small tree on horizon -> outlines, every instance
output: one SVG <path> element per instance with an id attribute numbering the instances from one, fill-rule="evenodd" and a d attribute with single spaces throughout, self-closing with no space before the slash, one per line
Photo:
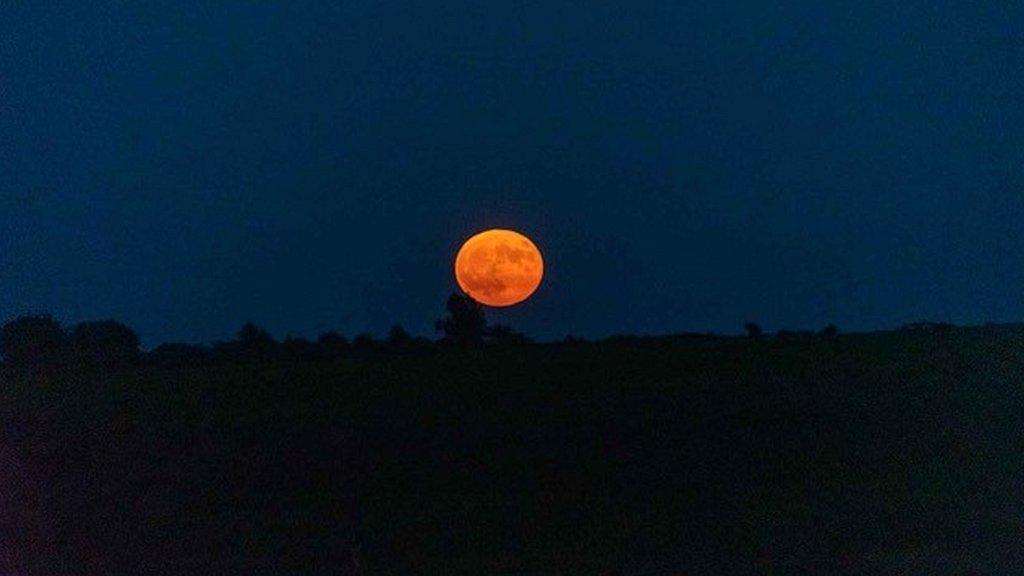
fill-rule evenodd
<path id="1" fill-rule="evenodd" d="M 22 316 L 6 323 L 0 329 L 0 353 L 8 365 L 16 367 L 35 367 L 59 364 L 67 353 L 67 334 L 58 322 L 48 315 Z"/>
<path id="2" fill-rule="evenodd" d="M 371 333 L 362 333 L 355 336 L 352 341 L 352 347 L 353 351 L 364 353 L 372 351 L 376 345 L 376 341 Z"/>
<path id="3" fill-rule="evenodd" d="M 272 355 L 278 346 L 278 344 L 270 334 L 270 333 L 251 322 L 248 322 L 238 331 L 235 343 L 240 354 L 246 358 L 266 358 Z"/>
<path id="4" fill-rule="evenodd" d="M 386 341 L 387 345 L 392 348 L 404 348 L 409 346 L 413 340 L 412 336 L 409 333 L 401 324 L 396 324 L 390 328 Z"/>
<path id="5" fill-rule="evenodd" d="M 486 329 L 486 338 L 489 343 L 497 345 L 521 345 L 530 343 L 530 339 L 524 334 L 513 330 L 510 326 L 504 325 L 494 325 Z"/>
<path id="6" fill-rule="evenodd" d="M 281 349 L 287 359 L 308 361 L 316 359 L 319 351 L 316 344 L 304 337 L 290 335 L 281 342 Z"/>
<path id="7" fill-rule="evenodd" d="M 447 300 L 446 308 L 449 315 L 435 323 L 436 330 L 443 333 L 446 339 L 461 345 L 473 345 L 481 343 L 487 332 L 487 324 L 485 314 L 480 304 L 470 298 L 453 292 Z"/>
<path id="8" fill-rule="evenodd" d="M 151 351 L 145 354 L 145 361 L 152 365 L 191 367 L 198 367 L 210 363 L 213 359 L 213 350 L 207 346 L 195 344 L 177 343 L 173 342 L 161 344 Z"/>
<path id="9" fill-rule="evenodd" d="M 349 349 L 349 343 L 347 339 L 339 333 L 334 331 L 329 331 L 320 335 L 317 340 L 317 347 L 322 355 L 327 358 L 336 358 L 345 355 Z"/>
<path id="10" fill-rule="evenodd" d="M 87 364 L 98 366 L 115 366 L 135 363 L 140 357 L 140 339 L 136 332 L 125 324 L 112 320 L 104 320 L 79 323 L 73 330 L 71 334 L 72 348 L 76 357 Z"/>
<path id="11" fill-rule="evenodd" d="M 760 339 L 764 334 L 763 330 L 759 324 L 752 322 L 747 322 L 744 326 L 748 337 L 752 339 Z"/>

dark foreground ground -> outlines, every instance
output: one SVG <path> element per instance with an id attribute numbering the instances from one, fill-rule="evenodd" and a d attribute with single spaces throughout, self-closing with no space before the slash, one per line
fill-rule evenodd
<path id="1" fill-rule="evenodd" d="M 640 344 L 556 345 L 269 366 L 226 366 L 190 370 L 142 369 L 116 375 L 51 377 L 47 382 L 7 378 L 0 397 L 0 574 L 327 574 L 402 575 L 979 574 L 1008 575 L 1024 565 L 1024 330 L 1003 328 L 845 336 L 833 341 L 651 341 Z"/>

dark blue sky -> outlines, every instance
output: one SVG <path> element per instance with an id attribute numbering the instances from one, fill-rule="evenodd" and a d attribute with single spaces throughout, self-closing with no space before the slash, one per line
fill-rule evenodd
<path id="1" fill-rule="evenodd" d="M 1024 320 L 1024 4 L 1016 2 L 735 2 L 314 2 L 50 2 L 41 0 L 0 4 L 0 317 L 46 311 L 67 322 L 114 316 L 137 328 L 148 346 L 166 340 L 203 341 L 229 338 L 245 320 L 255 320 L 280 336 L 329 330 L 382 332 L 394 321 L 426 335 L 452 288 L 451 259 L 460 241 L 486 226 L 512 227 L 531 235 L 546 253 L 548 277 L 533 301 L 491 316 L 541 338 L 707 330 L 737 332 L 748 318 L 770 329 L 818 327 L 833 321 L 846 330 L 878 328 L 924 318 L 965 323 Z"/>

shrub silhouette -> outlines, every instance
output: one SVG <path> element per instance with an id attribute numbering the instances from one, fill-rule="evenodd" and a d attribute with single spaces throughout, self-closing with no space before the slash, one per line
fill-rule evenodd
<path id="1" fill-rule="evenodd" d="M 159 346 L 145 356 L 148 364 L 160 366 L 193 367 L 208 364 L 212 359 L 212 351 L 205 346 L 180 343 L 167 343 Z"/>
<path id="2" fill-rule="evenodd" d="M 289 336 L 281 343 L 281 348 L 285 356 L 290 360 L 303 361 L 308 361 L 317 359 L 320 355 L 318 346 L 304 337 L 295 337 Z"/>
<path id="3" fill-rule="evenodd" d="M 752 339 L 760 339 L 763 335 L 763 330 L 759 324 L 751 322 L 747 322 L 744 326 L 746 332 L 748 337 Z"/>
<path id="4" fill-rule="evenodd" d="M 444 333 L 445 339 L 461 345 L 479 344 L 483 339 L 487 331 L 486 317 L 482 308 L 475 300 L 453 293 L 448 299 L 446 305 L 448 316 L 434 323 L 436 330 Z"/>
<path id="5" fill-rule="evenodd" d="M 318 338 L 317 345 L 320 355 L 326 358 L 337 358 L 343 356 L 348 352 L 349 346 L 348 340 L 343 336 L 336 332 L 331 331 L 321 334 Z"/>
<path id="6" fill-rule="evenodd" d="M 279 345 L 267 331 L 250 322 L 245 324 L 239 331 L 234 341 L 214 343 L 214 351 L 216 358 L 246 362 L 274 358 L 279 350 Z"/>
<path id="7" fill-rule="evenodd" d="M 821 330 L 820 335 L 826 338 L 834 338 L 838 336 L 839 332 L 839 328 L 834 324 L 829 324 Z"/>
<path id="8" fill-rule="evenodd" d="M 413 344 L 413 338 L 401 324 L 395 324 L 389 331 L 386 341 L 388 348 L 399 351 L 406 350 Z"/>
<path id="9" fill-rule="evenodd" d="M 0 331 L 0 354 L 10 366 L 18 368 L 57 365 L 67 354 L 67 336 L 60 324 L 49 316 L 23 316 L 4 324 Z"/>
<path id="10" fill-rule="evenodd" d="M 487 341 L 496 345 L 520 345 L 529 343 L 530 339 L 524 334 L 515 331 L 510 327 L 506 325 L 496 325 L 489 327 L 486 331 Z"/>
<path id="11" fill-rule="evenodd" d="M 271 335 L 263 329 L 250 322 L 245 324 L 239 331 L 237 335 L 237 342 L 244 347 L 256 349 L 272 347 L 276 343 Z"/>
<path id="12" fill-rule="evenodd" d="M 81 323 L 74 328 L 71 335 L 72 349 L 76 358 L 87 365 L 109 367 L 130 364 L 137 361 L 140 353 L 139 349 L 140 341 L 138 335 L 128 326 L 113 320 L 106 320 Z"/>
<path id="13" fill-rule="evenodd" d="M 355 336 L 352 342 L 352 351 L 363 353 L 368 352 L 374 349 L 376 344 L 372 335 L 368 333 L 362 333 L 356 336 Z"/>

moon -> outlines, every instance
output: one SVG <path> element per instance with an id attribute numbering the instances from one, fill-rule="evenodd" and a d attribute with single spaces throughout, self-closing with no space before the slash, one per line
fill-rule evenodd
<path id="1" fill-rule="evenodd" d="M 455 259 L 455 277 L 462 290 L 478 303 L 494 307 L 508 307 L 527 300 L 539 287 L 544 274 L 544 263 L 540 250 L 529 238 L 515 231 L 504 229 L 492 229 L 474 235 L 463 244 Z"/>

